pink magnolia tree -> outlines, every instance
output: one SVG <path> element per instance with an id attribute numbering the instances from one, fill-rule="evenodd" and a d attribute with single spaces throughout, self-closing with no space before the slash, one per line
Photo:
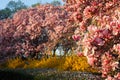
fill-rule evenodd
<path id="1" fill-rule="evenodd" d="M 119 80 L 120 78 L 120 1 L 118 0 L 65 0 L 67 8 L 65 9 L 72 13 L 72 16 L 70 17 L 70 21 L 76 23 L 78 26 L 75 31 L 73 37 L 73 38 L 78 46 L 77 50 L 76 50 L 80 56 L 82 55 L 86 56 L 89 64 L 94 67 L 98 67 L 102 73 L 102 77 L 107 78 L 106 80 Z"/>
<path id="2" fill-rule="evenodd" d="M 57 45 L 58 44 L 62 43 L 62 45 L 65 40 L 66 44 L 73 45 L 68 41 L 73 38 L 69 37 L 72 35 L 73 35 L 75 29 L 74 25 L 69 22 L 69 18 L 71 15 L 71 13 L 67 12 L 64 8 L 64 7 L 57 6 L 53 6 L 48 4 L 46 5 L 40 5 L 33 8 L 26 9 L 21 10 L 16 13 L 15 14 L 12 19 L 8 19 L 1 21 L 0 22 L 0 54 L 6 56 L 9 54 L 15 55 L 23 55 L 28 56 L 32 55 L 33 56 L 37 55 L 37 53 L 41 53 L 40 52 L 45 54 L 45 53 L 45 51 L 52 51 Z M 47 54 L 51 54 L 48 52 L 46 52 Z M 65 46 L 64 44 L 63 46 Z"/>

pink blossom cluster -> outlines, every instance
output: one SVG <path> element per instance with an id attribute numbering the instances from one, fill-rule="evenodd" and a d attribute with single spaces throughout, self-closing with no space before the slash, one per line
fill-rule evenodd
<path id="1" fill-rule="evenodd" d="M 107 78 L 106 80 L 119 80 L 120 78 L 119 74 L 120 74 L 120 53 L 120 1 L 118 0 L 66 0 L 66 6 L 69 8 L 65 8 L 72 13 L 73 13 L 73 16 L 70 17 L 70 21 L 74 22 L 75 26 L 77 26 L 76 30 L 74 31 L 80 33 L 77 33 L 77 36 L 80 36 L 80 39 L 76 41 L 77 38 L 78 37 L 74 38 L 79 49 L 76 49 L 81 52 L 77 55 L 83 55 L 81 54 L 82 52 L 85 57 L 86 55 L 89 64 L 94 67 L 98 67 L 100 70 L 102 74 L 102 77 Z M 79 16 L 80 15 L 81 20 L 75 20 L 78 18 L 75 16 Z M 79 15 L 75 15 L 76 13 L 78 14 L 79 12 Z M 75 32 L 75 36 L 76 34 Z"/>
<path id="2" fill-rule="evenodd" d="M 102 67 L 101 73 L 102 71 L 102 76 L 105 77 L 112 75 L 113 76 L 112 72 L 116 72 L 117 75 L 117 71 L 119 74 L 118 68 L 119 70 L 120 66 L 117 66 L 120 64 L 119 61 L 119 52 L 120 34 L 119 23 L 120 18 L 118 17 L 116 20 L 115 16 L 117 15 L 114 15 L 114 17 L 112 16 L 114 18 L 108 17 L 109 18 L 110 18 L 107 23 L 105 21 L 106 25 L 102 26 L 104 25 L 96 26 L 91 25 L 87 27 L 88 32 L 84 34 L 83 44 L 84 50 L 84 54 L 88 59 L 88 63 L 91 65 L 95 65 L 99 67 L 98 65 L 102 64 L 101 65 L 101 69 Z M 114 21 L 115 22 L 114 25 L 112 25 L 110 24 Z M 104 19 L 105 15 L 104 17 L 103 15 L 103 21 Z M 90 55 L 92 54 L 92 59 Z M 94 30 L 93 28 L 94 27 L 95 28 Z M 88 42 L 88 44 L 85 43 Z M 115 80 L 117 80 L 116 77 Z M 93 27 L 90 27 L 92 26 L 93 26 Z"/>

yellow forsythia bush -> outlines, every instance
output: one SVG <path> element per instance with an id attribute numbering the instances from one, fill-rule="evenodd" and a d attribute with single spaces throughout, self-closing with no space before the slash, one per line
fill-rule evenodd
<path id="1" fill-rule="evenodd" d="M 83 57 L 75 56 L 76 55 L 72 56 L 66 57 L 65 61 L 63 65 L 63 70 L 77 71 L 82 71 L 85 72 L 83 71 L 90 72 L 97 72 L 97 69 L 92 68 L 87 62 L 87 61 L 86 57 L 82 56 Z"/>
<path id="2" fill-rule="evenodd" d="M 19 68 L 54 68 L 59 70 L 63 70 L 76 71 L 92 72 L 97 72 L 97 70 L 93 68 L 87 63 L 87 59 L 83 56 L 84 57 L 79 57 L 75 55 L 71 55 L 73 56 L 59 57 L 52 57 L 45 59 L 47 58 L 40 59 L 42 60 L 29 59 L 24 61 L 19 58 L 8 60 L 4 66 L 2 67 L 9 68 L 14 68 L 12 69 Z"/>
<path id="3" fill-rule="evenodd" d="M 21 68 L 25 65 L 24 61 L 19 58 L 15 58 L 17 59 L 11 59 L 6 62 L 6 66 L 5 67 L 9 68 L 13 68 L 13 69 L 17 68 Z"/>

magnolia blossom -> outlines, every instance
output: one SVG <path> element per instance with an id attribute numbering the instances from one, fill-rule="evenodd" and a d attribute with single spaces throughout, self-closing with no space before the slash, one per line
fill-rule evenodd
<path id="1" fill-rule="evenodd" d="M 83 49 L 85 50 L 83 52 L 85 57 L 86 56 L 88 55 L 88 51 L 89 51 L 87 47 Z"/>
<path id="2" fill-rule="evenodd" d="M 107 77 L 105 80 L 120 80 L 120 73 L 116 73 L 118 74 L 113 77 L 109 75 Z"/>
<path id="3" fill-rule="evenodd" d="M 85 25 L 86 21 L 83 21 L 79 23 L 79 28 L 81 32 L 82 30 L 82 32 L 86 30 L 86 26 Z"/>
<path id="4" fill-rule="evenodd" d="M 119 55 L 120 53 L 120 44 L 116 44 L 118 45 L 114 45 L 113 48 L 114 50 L 118 52 Z"/>
<path id="5" fill-rule="evenodd" d="M 108 77 L 104 80 L 116 80 L 114 78 L 109 75 L 110 76 L 106 76 Z"/>
<path id="6" fill-rule="evenodd" d="M 105 29 L 102 31 L 103 37 L 110 38 L 109 30 L 107 29 Z"/>
<path id="7" fill-rule="evenodd" d="M 114 30 L 112 32 L 113 35 L 118 35 L 119 31 L 118 29 L 114 28 Z"/>
<path id="8" fill-rule="evenodd" d="M 115 4 L 113 2 L 109 2 L 105 4 L 107 9 L 108 8 L 109 8 Z"/>
<path id="9" fill-rule="evenodd" d="M 57 34 L 62 33 L 62 32 L 64 28 L 64 26 L 58 26 L 54 28 L 54 29 Z"/>
<path id="10" fill-rule="evenodd" d="M 112 34 L 115 35 L 117 35 L 120 31 L 120 21 L 116 20 L 112 21 L 110 23 L 110 29 L 112 30 Z"/>
<path id="11" fill-rule="evenodd" d="M 87 19 L 92 17 L 92 13 L 96 12 L 95 11 L 95 6 L 88 6 L 84 9 L 83 13 L 85 18 L 87 18 Z"/>
<path id="12" fill-rule="evenodd" d="M 80 52 L 76 54 L 80 57 L 84 55 L 82 54 L 84 53 Z"/>
<path id="13" fill-rule="evenodd" d="M 115 71 L 116 68 L 118 68 L 119 62 L 113 62 L 111 65 L 113 70 Z"/>
<path id="14" fill-rule="evenodd" d="M 78 22 L 76 21 L 81 22 L 82 21 L 82 17 L 80 13 L 81 12 L 74 12 L 71 17 L 75 20 L 73 21 L 75 21 Z"/>
<path id="15" fill-rule="evenodd" d="M 92 2 L 91 3 L 92 6 L 97 6 L 98 4 L 98 2 L 96 1 L 94 1 Z"/>
<path id="16" fill-rule="evenodd" d="M 108 74 L 111 70 L 112 72 L 112 67 L 114 67 L 110 64 L 112 63 L 112 59 L 113 59 L 111 54 L 108 52 L 106 52 L 102 57 L 102 77 L 107 77 Z"/>
<path id="17" fill-rule="evenodd" d="M 94 33 L 98 30 L 97 26 L 95 26 L 91 25 L 87 28 L 90 33 Z"/>
<path id="18" fill-rule="evenodd" d="M 118 72 L 116 76 L 115 74 L 115 78 L 117 78 L 117 80 L 120 80 L 120 72 Z"/>
<path id="19" fill-rule="evenodd" d="M 95 63 L 97 59 L 96 59 L 94 54 L 90 54 L 87 56 L 87 60 L 88 64 L 91 64 L 89 65 L 94 66 Z"/>
<path id="20" fill-rule="evenodd" d="M 77 41 L 80 40 L 80 35 L 74 35 L 72 36 L 73 40 Z"/>
<path id="21" fill-rule="evenodd" d="M 100 38 L 98 37 L 96 37 L 93 42 L 97 45 L 102 46 L 103 46 L 105 42 Z"/>

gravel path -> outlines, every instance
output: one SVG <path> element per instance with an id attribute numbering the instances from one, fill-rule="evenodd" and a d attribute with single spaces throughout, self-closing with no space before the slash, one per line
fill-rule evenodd
<path id="1" fill-rule="evenodd" d="M 101 78 L 101 74 L 95 73 L 94 74 L 85 72 L 75 71 L 58 71 L 54 69 L 29 69 L 31 70 L 26 70 L 26 72 L 32 74 L 32 75 L 36 75 L 37 77 L 40 76 L 41 78 L 41 76 L 45 78 L 46 77 L 50 79 L 48 80 L 104 80 Z M 47 80 L 46 78 L 45 80 Z"/>
<path id="2" fill-rule="evenodd" d="M 34 79 L 23 79 L 26 80 L 104 80 L 101 78 L 101 74 L 95 73 L 94 74 L 92 73 L 83 72 L 77 71 L 58 71 L 55 69 L 0 69 L 1 73 L 0 72 L 0 77 L 1 75 L 5 77 L 4 78 L 6 78 L 5 76 L 7 75 L 3 75 L 6 74 L 8 75 L 6 76 L 11 76 L 9 75 L 13 76 L 16 75 L 16 78 L 18 78 L 18 79 L 12 79 L 13 80 L 18 80 L 20 79 L 17 77 L 21 77 L 20 76 L 22 77 L 26 75 L 29 75 L 28 78 L 31 77 Z M 7 79 L 1 79 L 4 80 L 9 80 Z M 4 74 L 2 73 L 4 72 Z"/>

